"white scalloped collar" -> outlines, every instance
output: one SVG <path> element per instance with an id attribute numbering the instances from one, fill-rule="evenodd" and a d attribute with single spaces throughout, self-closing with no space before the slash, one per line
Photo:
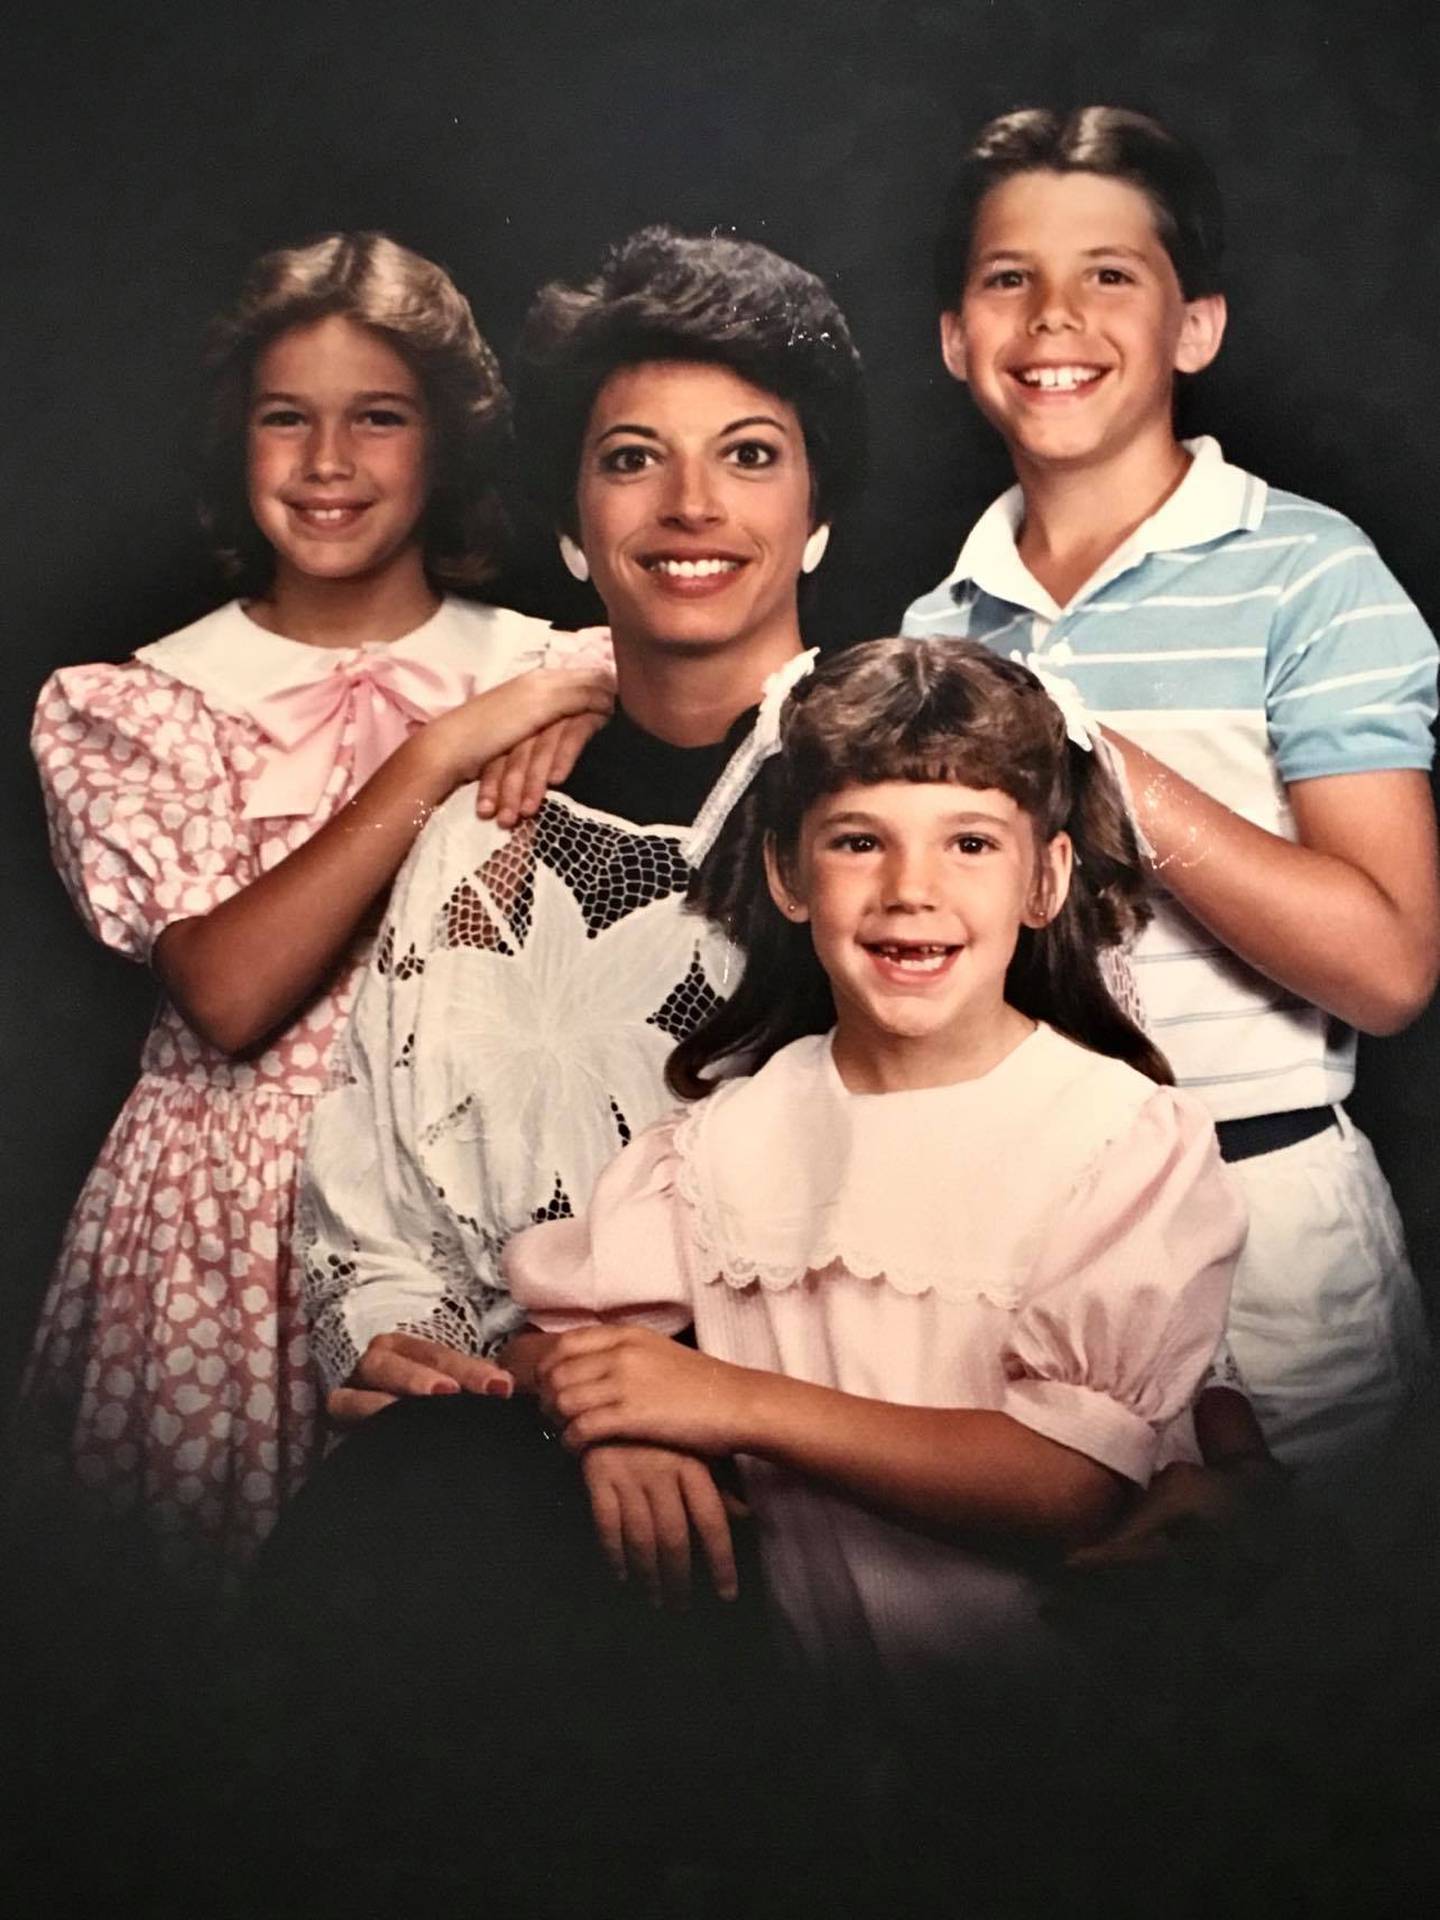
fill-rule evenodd
<path id="1" fill-rule="evenodd" d="M 272 633 L 250 618 L 240 601 L 231 601 L 184 628 L 136 650 L 135 658 L 196 690 L 223 712 L 244 713 L 257 700 L 313 680 L 328 663 L 352 659 L 367 652 L 381 651 L 481 678 L 495 677 L 500 662 L 525 645 L 541 653 L 553 636 L 549 624 L 515 611 L 447 596 L 426 622 L 395 641 L 356 648 L 321 648 Z"/>
<path id="2" fill-rule="evenodd" d="M 830 1034 L 794 1041 L 753 1077 L 726 1084 L 688 1115 L 677 1131 L 681 1189 L 692 1208 L 704 1277 L 780 1289 L 838 1263 L 859 1278 L 880 1278 L 902 1293 L 988 1298 L 1002 1306 L 1016 1306 L 1046 1227 L 1107 1142 L 1128 1126 L 1156 1090 L 1152 1082 L 1120 1062 L 1092 1053 L 1042 1024 L 989 1073 L 973 1080 L 921 1091 L 873 1095 L 850 1093 L 833 1063 Z"/>

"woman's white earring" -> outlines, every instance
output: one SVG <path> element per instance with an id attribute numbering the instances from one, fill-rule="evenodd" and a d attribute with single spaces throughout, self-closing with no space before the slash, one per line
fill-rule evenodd
<path id="1" fill-rule="evenodd" d="M 588 561 L 582 549 L 569 535 L 562 533 L 559 537 L 559 548 L 563 562 L 567 570 L 577 581 L 584 582 L 590 579 L 590 570 Z"/>
<path id="2" fill-rule="evenodd" d="M 805 544 L 801 559 L 801 571 L 806 574 L 811 574 L 819 567 L 827 548 L 830 536 L 830 525 L 826 523 L 819 526 L 811 533 Z"/>

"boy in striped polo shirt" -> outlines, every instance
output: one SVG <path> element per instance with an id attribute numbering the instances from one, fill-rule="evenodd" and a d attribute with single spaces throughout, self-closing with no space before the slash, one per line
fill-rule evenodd
<path id="1" fill-rule="evenodd" d="M 1250 1236 L 1235 1286 L 1229 1339 L 1271 1447 L 1291 1465 L 1330 1461 L 1382 1437 L 1427 1373 L 1426 1326 L 1393 1202 L 1370 1148 L 1339 1106 L 1353 1086 L 1355 1030 L 1394 1033 L 1425 1008 L 1440 968 L 1440 894 L 1430 782 L 1437 654 L 1433 637 L 1366 537 L 1342 515 L 1230 467 L 1213 440 L 1179 443 L 1172 428 L 1175 373 L 1201 370 L 1218 352 L 1226 317 L 1215 271 L 1220 235 L 1219 193 L 1205 163 L 1152 120 L 1119 109 L 1087 108 L 1067 116 L 1029 109 L 990 123 L 972 148 L 953 189 L 937 255 L 944 360 L 1007 442 L 1020 483 L 981 516 L 948 579 L 908 609 L 906 633 L 965 632 L 1073 679 L 1121 754 L 1161 888 L 1158 911 L 1133 958 L 1148 1022 L 1183 1085 L 1207 1101 L 1251 1204 Z"/>

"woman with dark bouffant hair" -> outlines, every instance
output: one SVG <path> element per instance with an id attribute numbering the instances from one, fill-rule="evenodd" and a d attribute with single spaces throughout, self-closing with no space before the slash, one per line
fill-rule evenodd
<path id="1" fill-rule="evenodd" d="M 687 236 L 654 226 L 635 233 L 606 257 L 597 276 L 577 286 L 555 281 L 541 291 L 527 316 L 517 368 L 518 443 L 530 487 L 551 524 L 573 538 L 579 535 L 579 505 L 574 481 L 584 430 L 598 391 L 618 369 L 639 364 L 692 363 L 723 367 L 796 409 L 810 471 L 812 517 L 816 528 L 826 527 L 863 486 L 866 464 L 866 419 L 854 345 L 829 291 L 817 277 L 767 249 L 725 235 Z"/>
<path id="2" fill-rule="evenodd" d="M 160 1533 L 164 1558 L 222 1585 L 245 1562 L 313 1461 L 320 1437 L 290 1245 L 299 1154 L 368 945 L 371 916 L 429 811 L 513 744 L 556 722 L 609 711 L 609 668 L 533 619 L 443 594 L 442 587 L 483 581 L 496 565 L 499 523 L 490 476 L 508 405 L 496 364 L 444 270 L 378 233 L 339 233 L 260 257 L 214 331 L 203 518 L 239 598 L 122 662 L 62 668 L 41 691 L 34 736 L 57 864 L 91 932 L 129 958 L 152 965 L 164 992 L 135 1089 L 104 1146 L 71 1220 L 23 1389 L 22 1441 L 99 1506 L 132 1515 Z M 528 671 L 571 658 L 568 671 Z"/>
<path id="3" fill-rule="evenodd" d="M 505 1237 L 540 1214 L 582 1205 L 595 1176 L 628 1135 L 662 1107 L 664 1055 L 729 985 L 730 960 L 718 938 L 682 908 L 698 821 L 708 841 L 734 792 L 716 781 L 746 735 L 764 684 L 801 654 L 799 591 L 863 474 L 864 417 L 858 358 L 834 299 L 814 274 L 754 243 L 651 227 L 612 247 L 590 279 L 541 288 L 527 318 L 517 358 L 517 448 L 533 494 L 556 530 L 566 565 L 596 588 L 614 641 L 619 704 L 520 843 L 505 841 L 458 796 L 427 830 L 393 898 L 390 933 L 355 1008 L 352 1082 L 321 1104 L 311 1141 L 302 1227 L 314 1343 L 333 1418 L 355 1425 L 391 1401 L 469 1387 L 503 1394 L 511 1382 L 488 1359 L 517 1325 L 496 1265 Z M 588 1027 L 576 1018 L 594 980 L 605 992 Z M 387 967 L 390 947 L 417 960 L 405 973 Z M 573 895 L 574 918 L 540 909 Z M 621 827 L 591 824 L 596 809 Z M 549 1004 L 563 979 L 566 1005 Z"/>

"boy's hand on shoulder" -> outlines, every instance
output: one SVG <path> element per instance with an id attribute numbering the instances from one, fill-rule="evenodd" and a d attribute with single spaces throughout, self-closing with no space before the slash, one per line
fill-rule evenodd
<path id="1" fill-rule="evenodd" d="M 601 1547 L 618 1581 L 636 1580 L 653 1605 L 686 1610 L 692 1591 L 692 1537 L 700 1545 L 714 1590 L 721 1600 L 734 1600 L 739 1588 L 728 1516 L 744 1513 L 744 1508 L 720 1492 L 707 1465 L 692 1454 L 617 1441 L 587 1449 L 581 1466 Z"/>

